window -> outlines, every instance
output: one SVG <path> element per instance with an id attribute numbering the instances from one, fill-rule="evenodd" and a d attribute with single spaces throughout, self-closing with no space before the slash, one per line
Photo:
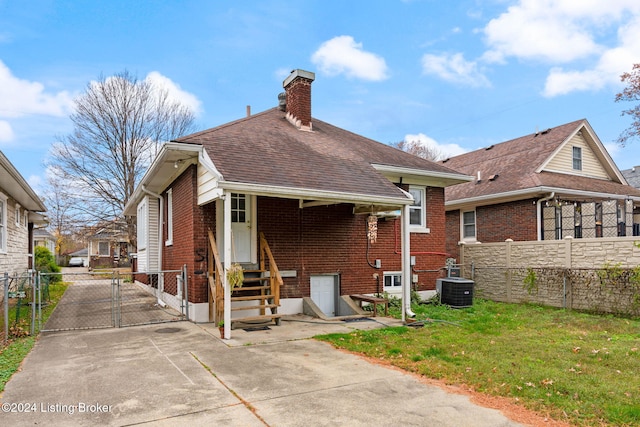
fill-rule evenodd
<path id="1" fill-rule="evenodd" d="M 574 145 L 573 150 L 573 169 L 576 170 L 582 170 L 582 151 L 581 147 L 575 147 Z"/>
<path id="2" fill-rule="evenodd" d="M 468 211 L 462 213 L 462 229 L 463 239 L 476 239 L 476 216 L 475 211 Z"/>
<path id="3" fill-rule="evenodd" d="M 24 213 L 24 225 L 27 229 L 28 225 L 28 212 L 25 208 Z"/>
<path id="4" fill-rule="evenodd" d="M 0 193 L 0 253 L 7 253 L 7 198 L 4 194 Z"/>
<path id="5" fill-rule="evenodd" d="M 98 243 L 98 255 L 101 256 L 109 256 L 110 252 L 109 247 L 109 242 L 105 241 L 101 241 L 99 242 Z"/>
<path id="6" fill-rule="evenodd" d="M 414 203 L 410 207 L 410 226 L 415 227 L 426 228 L 425 198 L 425 187 L 411 186 L 409 188 L 409 193 L 414 197 Z"/>
<path id="7" fill-rule="evenodd" d="M 18 203 L 16 203 L 15 208 L 15 221 L 16 227 L 19 227 L 21 225 L 21 221 L 20 206 Z"/>
<path id="8" fill-rule="evenodd" d="M 246 217 L 247 213 L 246 208 L 246 194 L 231 193 L 231 218 L 233 223 L 242 223 L 246 222 Z"/>
<path id="9" fill-rule="evenodd" d="M 167 191 L 167 239 L 165 243 L 168 246 L 173 244 L 173 218 L 172 195 L 172 188 Z"/>
<path id="10" fill-rule="evenodd" d="M 146 248 L 147 244 L 147 223 L 148 219 L 147 214 L 147 210 L 146 208 L 147 204 L 146 199 L 138 205 L 137 212 L 137 237 L 138 249 L 142 250 Z"/>
<path id="11" fill-rule="evenodd" d="M 401 272 L 384 272 L 384 290 L 387 291 L 393 290 L 397 290 L 401 289 L 402 283 L 402 276 Z"/>

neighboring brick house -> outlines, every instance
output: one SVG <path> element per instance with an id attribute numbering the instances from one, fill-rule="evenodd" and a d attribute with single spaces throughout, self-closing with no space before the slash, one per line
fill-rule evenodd
<path id="1" fill-rule="evenodd" d="M 587 120 L 579 120 L 444 160 L 441 164 L 474 176 L 474 181 L 445 189 L 447 220 L 447 250 L 458 255 L 460 243 L 516 241 L 552 240 L 568 237 L 578 238 L 640 235 L 640 190 L 630 186 L 611 158 Z"/>
<path id="2" fill-rule="evenodd" d="M 88 249 L 89 269 L 102 268 L 127 267 L 131 266 L 130 254 L 132 249 L 129 240 L 125 221 L 119 220 L 115 220 L 102 223 L 95 227 L 96 232 L 88 237 Z"/>
<path id="3" fill-rule="evenodd" d="M 439 267 L 446 265 L 444 187 L 469 181 L 471 177 L 334 126 L 311 117 L 311 84 L 316 75 L 296 69 L 284 82 L 285 93 L 279 96 L 280 106 L 218 127 L 180 138 L 164 145 L 125 209 L 125 215 L 137 216 L 137 272 L 150 272 L 188 267 L 190 316 L 197 321 L 210 321 L 208 277 L 213 267 L 209 264 L 208 229 L 213 232 L 226 272 L 233 261 L 247 266 L 260 264 L 259 248 L 262 234 L 268 243 L 282 278 L 279 313 L 303 313 L 303 299 L 310 298 L 329 316 L 338 314 L 336 300 L 343 295 L 403 292 L 406 300 L 411 284 L 419 291 L 434 289 Z M 224 319 L 230 320 L 230 293 L 225 292 Z"/>
<path id="4" fill-rule="evenodd" d="M 0 273 L 7 272 L 11 274 L 24 272 L 33 266 L 33 234 L 34 226 L 46 226 L 46 218 L 43 214 L 46 210 L 45 206 L 33 190 L 0 150 Z"/>

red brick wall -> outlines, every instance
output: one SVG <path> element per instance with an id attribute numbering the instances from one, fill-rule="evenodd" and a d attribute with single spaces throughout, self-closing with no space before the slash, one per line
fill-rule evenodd
<path id="1" fill-rule="evenodd" d="M 257 197 L 258 230 L 264 233 L 280 270 L 296 270 L 296 277 L 286 278 L 280 295 L 284 298 L 310 296 L 310 276 L 315 274 L 340 273 L 341 294 L 383 292 L 383 272 L 401 270 L 401 219 L 378 220 L 378 241 L 367 246 L 367 215 L 353 215 L 353 205 L 344 204 L 300 209 L 298 200 Z M 194 165 L 185 171 L 171 186 L 173 195 L 173 245 L 163 247 L 163 270 L 177 270 L 187 263 L 189 278 L 189 301 L 198 303 L 208 301 L 206 274 L 207 268 L 207 229 L 215 230 L 215 202 L 201 207 L 197 207 L 196 182 L 196 169 Z M 444 193 L 442 188 L 428 188 L 426 196 L 427 206 L 427 224 L 431 233 L 412 233 L 412 251 L 416 257 L 415 270 L 436 270 L 445 265 L 445 230 Z M 435 289 L 435 279 L 441 276 L 439 271 L 418 273 L 418 290 Z M 367 260 L 372 264 L 380 258 L 382 269 L 376 269 L 368 264 Z M 166 240 L 166 192 L 163 231 Z"/>
<path id="2" fill-rule="evenodd" d="M 311 88 L 312 80 L 301 77 L 297 77 L 285 88 L 286 94 L 286 110 L 292 114 L 296 118 L 300 120 L 302 125 L 309 126 L 311 119 Z"/>
<path id="3" fill-rule="evenodd" d="M 187 264 L 189 301 L 196 303 L 208 301 L 208 286 L 206 277 L 207 265 L 208 229 L 215 230 L 215 203 L 211 203 L 202 207 L 197 206 L 197 170 L 196 166 L 191 166 L 171 184 L 173 205 L 173 245 L 163 247 L 163 270 L 179 270 Z M 167 239 L 167 193 L 163 192 L 164 204 L 163 240 Z M 164 291 L 176 294 L 175 281 L 168 281 Z"/>
<path id="4" fill-rule="evenodd" d="M 476 207 L 476 236 L 477 240 L 484 243 L 495 242 L 502 242 L 509 238 L 515 241 L 524 241 L 537 240 L 537 208 L 535 198 L 525 200 L 486 206 Z M 446 212 L 446 225 L 447 231 L 446 244 L 447 250 L 455 255 L 456 259 L 459 259 L 460 223 L 460 210 Z"/>
<path id="5" fill-rule="evenodd" d="M 388 271 L 401 271 L 401 228 L 400 219 L 378 220 L 378 240 L 367 248 L 367 215 L 353 215 L 353 205 L 336 205 L 299 209 L 297 200 L 290 200 L 260 197 L 258 201 L 258 228 L 264 233 L 280 270 L 296 270 L 297 277 L 284 279 L 285 285 L 281 292 L 283 298 L 310 296 L 310 275 L 329 273 L 340 273 L 341 294 L 383 292 L 383 272 Z M 431 230 L 430 234 L 412 233 L 412 253 L 416 254 L 415 270 L 436 270 L 443 266 L 446 258 L 444 241 L 445 234 L 444 194 L 441 188 L 429 188 L 427 192 L 427 225 Z M 435 289 L 435 279 L 441 276 L 439 272 L 418 272 L 418 290 Z M 376 259 L 380 259 L 382 268 L 376 269 L 368 264 L 374 264 Z M 378 278 L 373 277 L 377 272 Z"/>

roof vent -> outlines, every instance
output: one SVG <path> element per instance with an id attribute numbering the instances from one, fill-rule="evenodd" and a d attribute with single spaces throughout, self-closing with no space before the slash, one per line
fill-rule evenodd
<path id="1" fill-rule="evenodd" d="M 490 150 L 495 147 L 494 146 L 493 144 L 485 148 L 485 150 Z"/>
<path id="2" fill-rule="evenodd" d="M 493 176 L 492 174 L 489 178 L 489 181 L 495 181 L 499 176 L 499 174 L 495 174 Z"/>
<path id="3" fill-rule="evenodd" d="M 284 92 L 282 92 L 278 94 L 278 106 L 281 111 L 286 111 L 286 93 Z"/>

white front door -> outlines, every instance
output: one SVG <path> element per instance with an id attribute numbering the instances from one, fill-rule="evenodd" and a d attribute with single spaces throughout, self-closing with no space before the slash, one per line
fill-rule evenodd
<path id="1" fill-rule="evenodd" d="M 246 263 L 252 262 L 253 249 L 252 222 L 251 196 L 245 194 L 231 193 L 231 207 L 232 257 L 231 262 Z"/>
<path id="2" fill-rule="evenodd" d="M 337 275 L 318 275 L 316 276 L 311 276 L 310 281 L 311 299 L 327 317 L 335 317 L 335 300 L 337 279 Z"/>

